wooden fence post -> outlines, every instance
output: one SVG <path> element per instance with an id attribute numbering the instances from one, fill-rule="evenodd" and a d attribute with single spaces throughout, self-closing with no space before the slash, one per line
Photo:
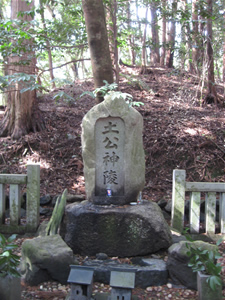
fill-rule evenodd
<path id="1" fill-rule="evenodd" d="M 176 229 L 180 232 L 182 232 L 183 228 L 184 218 L 185 195 L 185 189 L 186 171 L 184 170 L 173 170 L 173 181 L 172 202 L 172 207 L 171 226 L 175 229 Z"/>
<path id="2" fill-rule="evenodd" d="M 190 233 L 199 233 L 200 221 L 200 200 L 201 196 L 200 192 L 191 192 L 190 207 Z"/>
<path id="3" fill-rule="evenodd" d="M 5 185 L 0 183 L 0 225 L 5 223 Z"/>
<path id="4" fill-rule="evenodd" d="M 27 168 L 27 231 L 30 232 L 35 232 L 39 224 L 39 217 L 40 197 L 40 165 L 33 164 L 35 165 L 28 165 Z"/>
<path id="5" fill-rule="evenodd" d="M 219 219 L 220 223 L 220 232 L 223 234 L 225 234 L 225 193 L 223 192 L 224 193 L 220 193 L 220 221 Z"/>
<path id="6" fill-rule="evenodd" d="M 20 185 L 16 184 L 10 184 L 10 193 L 9 197 L 10 201 L 10 225 L 14 225 L 17 226 L 20 224 L 20 220 L 21 202 L 21 190 Z"/>
<path id="7" fill-rule="evenodd" d="M 205 220 L 206 234 L 211 233 L 215 233 L 215 228 L 216 210 L 216 192 L 209 192 L 206 194 L 205 205 Z"/>

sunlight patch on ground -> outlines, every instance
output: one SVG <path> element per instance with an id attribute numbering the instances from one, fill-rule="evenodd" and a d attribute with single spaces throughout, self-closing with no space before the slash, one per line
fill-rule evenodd
<path id="1" fill-rule="evenodd" d="M 192 136 L 197 135 L 207 135 L 211 133 L 206 129 L 200 128 L 195 129 L 191 128 L 188 128 L 184 130 L 184 132 Z"/>
<path id="2" fill-rule="evenodd" d="M 25 165 L 23 166 L 35 164 L 40 165 L 40 168 L 43 169 L 50 169 L 51 167 L 51 166 L 46 160 L 39 158 L 41 157 L 37 154 L 36 153 L 35 158 L 27 157 L 25 157 L 21 163 L 21 164 Z"/>

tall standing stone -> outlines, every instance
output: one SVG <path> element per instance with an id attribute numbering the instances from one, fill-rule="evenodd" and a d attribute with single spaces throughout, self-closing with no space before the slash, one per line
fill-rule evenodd
<path id="1" fill-rule="evenodd" d="M 113 97 L 110 95 L 106 96 L 103 102 L 93 107 L 84 117 L 82 123 L 82 147 L 84 167 L 85 184 L 87 199 L 93 203 L 99 205 L 108 205 L 113 204 L 118 205 L 122 205 L 136 200 L 140 191 L 143 189 L 145 181 L 145 161 L 142 138 L 143 124 L 143 120 L 141 114 L 136 110 L 128 105 L 120 95 L 113 93 Z"/>

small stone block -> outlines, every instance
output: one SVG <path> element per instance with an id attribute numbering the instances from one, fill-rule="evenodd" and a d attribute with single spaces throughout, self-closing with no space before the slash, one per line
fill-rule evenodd
<path id="1" fill-rule="evenodd" d="M 110 286 L 114 287 L 125 288 L 131 289 L 135 287 L 135 269 L 123 269 L 120 268 L 111 270 L 110 282 Z"/>
<path id="2" fill-rule="evenodd" d="M 88 285 L 92 284 L 93 276 L 94 272 L 93 268 L 82 266 L 73 266 L 72 264 L 70 272 L 68 279 L 68 283 L 74 283 Z"/>

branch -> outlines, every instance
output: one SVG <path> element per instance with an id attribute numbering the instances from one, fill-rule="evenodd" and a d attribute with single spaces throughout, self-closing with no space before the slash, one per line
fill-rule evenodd
<path id="1" fill-rule="evenodd" d="M 83 59 L 73 60 L 65 63 L 59 66 L 51 68 L 44 70 L 39 74 L 38 74 L 37 78 L 41 78 L 40 77 L 43 73 L 51 70 L 60 68 L 66 65 L 71 63 L 75 63 L 81 61 L 90 60 L 90 58 L 86 58 L 88 59 Z"/>
<path id="2" fill-rule="evenodd" d="M 87 44 L 82 44 L 78 45 L 67 46 L 59 45 L 52 45 L 49 47 L 45 47 L 48 49 L 63 48 L 68 49 L 79 48 L 83 48 L 89 45 Z"/>

